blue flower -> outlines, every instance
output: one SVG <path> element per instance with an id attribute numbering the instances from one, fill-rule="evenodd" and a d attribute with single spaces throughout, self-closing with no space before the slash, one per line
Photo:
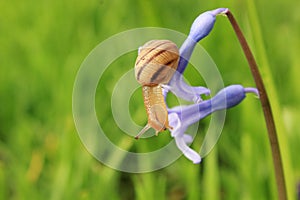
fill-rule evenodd
<path id="1" fill-rule="evenodd" d="M 258 90 L 255 88 L 245 88 L 240 85 L 232 85 L 224 88 L 218 92 L 215 96 L 208 100 L 202 101 L 201 95 L 210 95 L 210 90 L 204 87 L 194 87 L 187 84 L 184 80 L 182 75 L 187 65 L 195 46 L 200 40 L 208 35 L 214 26 L 216 15 L 225 13 L 229 9 L 225 8 L 219 8 L 214 10 L 205 12 L 197 17 L 191 26 L 190 33 L 180 49 L 180 58 L 177 70 L 179 73 L 175 73 L 168 85 L 163 85 L 163 94 L 166 98 L 167 93 L 170 91 L 179 97 L 188 101 L 194 102 L 194 104 L 183 106 L 179 106 L 172 108 L 168 108 L 168 115 L 169 123 L 173 128 L 171 131 L 171 136 L 175 138 L 176 144 L 185 156 L 196 164 L 201 162 L 201 158 L 199 154 L 188 146 L 193 140 L 192 136 L 185 134 L 185 132 L 189 126 L 197 122 L 203 118 L 218 110 L 227 109 L 239 104 L 245 97 L 247 93 L 255 93 L 258 97 Z"/>
<path id="2" fill-rule="evenodd" d="M 232 107 L 240 103 L 245 97 L 245 93 L 254 93 L 258 96 L 258 92 L 256 88 L 245 88 L 240 85 L 231 85 L 219 91 L 213 98 L 190 105 L 186 106 L 179 106 L 172 108 L 168 109 L 169 124 L 174 128 L 171 131 L 171 136 L 175 138 L 176 143 L 178 147 L 187 158 L 191 160 L 195 163 L 200 163 L 201 159 L 200 155 L 195 151 L 190 148 L 187 144 L 192 143 L 192 136 L 185 134 L 186 129 L 191 125 L 197 122 L 203 118 L 218 110 L 227 109 Z"/>

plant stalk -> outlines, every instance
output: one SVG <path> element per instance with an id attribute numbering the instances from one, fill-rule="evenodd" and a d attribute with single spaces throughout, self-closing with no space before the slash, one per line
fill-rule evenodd
<path id="1" fill-rule="evenodd" d="M 278 140 L 276 129 L 272 112 L 269 99 L 266 90 L 261 76 L 256 62 L 247 42 L 239 26 L 232 13 L 228 10 L 225 14 L 226 14 L 237 36 L 245 55 L 247 60 L 253 77 L 257 88 L 259 92 L 261 104 L 262 106 L 265 119 L 272 153 L 273 161 L 275 172 L 276 182 L 278 193 L 278 198 L 281 200 L 287 200 L 287 194 L 282 162 L 280 150 Z"/>

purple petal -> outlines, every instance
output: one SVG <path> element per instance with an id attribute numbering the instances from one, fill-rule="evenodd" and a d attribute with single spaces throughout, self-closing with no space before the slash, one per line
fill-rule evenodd
<path id="1" fill-rule="evenodd" d="M 191 135 L 185 134 L 184 133 L 183 138 L 184 142 L 187 144 L 191 144 L 193 141 L 193 137 Z"/>
<path id="2" fill-rule="evenodd" d="M 227 12 L 228 9 L 226 8 L 219 8 L 214 10 L 205 12 L 199 15 L 194 21 L 191 27 L 190 33 L 189 36 L 197 42 L 208 35 L 212 29 L 214 25 L 216 19 L 216 15 Z"/>
<path id="3" fill-rule="evenodd" d="M 225 13 L 229 10 L 226 8 L 219 8 L 214 10 L 205 12 L 199 15 L 194 21 L 191 27 L 190 32 L 188 37 L 182 45 L 180 49 L 180 58 L 177 70 L 179 73 L 183 73 L 185 69 L 196 44 L 210 33 L 214 25 L 216 19 L 216 15 L 223 13 Z"/>
<path id="4" fill-rule="evenodd" d="M 197 164 L 201 162 L 201 158 L 199 154 L 188 146 L 187 145 L 184 140 L 184 137 L 175 137 L 175 141 L 177 146 L 182 152 L 185 156 L 186 157 L 192 161 L 193 161 L 194 164 Z"/>
<path id="5" fill-rule="evenodd" d="M 258 93 L 257 89 L 253 88 L 245 88 L 240 85 L 231 85 L 225 88 L 224 88 L 217 93 L 214 97 L 209 100 L 203 101 L 197 104 L 182 106 L 177 106 L 168 110 L 169 114 L 168 116 L 170 125 L 173 126 L 173 130 L 171 130 L 171 134 L 175 139 L 177 147 L 181 150 L 186 157 L 191 160 L 195 163 L 200 163 L 201 159 L 200 155 L 195 151 L 190 148 L 187 144 L 189 144 L 194 140 L 190 135 L 184 134 L 186 130 L 189 126 L 205 117 L 213 112 L 218 110 L 230 108 L 238 104 L 245 98 L 245 94 L 250 92 L 256 94 Z"/>
<path id="6" fill-rule="evenodd" d="M 169 116 L 169 122 L 172 127 L 173 125 L 173 130 L 171 130 L 171 134 L 175 139 L 176 144 L 178 148 L 188 159 L 192 160 L 194 164 L 200 163 L 201 159 L 200 155 L 189 147 L 186 145 L 192 143 L 193 139 L 192 136 L 185 134 L 184 133 L 186 129 L 185 127 L 181 126 L 181 123 L 177 114 L 175 113 L 171 113 Z"/>
<path id="7" fill-rule="evenodd" d="M 254 88 L 246 88 L 243 90 L 247 93 L 253 93 L 257 95 L 258 98 L 260 96 L 259 93 L 258 89 Z"/>
<path id="8" fill-rule="evenodd" d="M 179 53 L 180 51 L 180 59 L 178 65 L 177 71 L 182 74 L 185 69 L 191 56 L 196 44 L 197 44 L 197 41 L 196 41 L 192 38 L 189 36 L 188 37 L 184 42 L 180 48 Z"/>
<path id="9" fill-rule="evenodd" d="M 179 135 L 184 133 L 181 133 L 181 122 L 178 115 L 176 114 L 178 113 L 170 113 L 168 116 L 168 118 L 170 126 L 174 127 L 173 128 L 171 131 L 171 136 L 174 137 L 178 136 Z"/>
<path id="10" fill-rule="evenodd" d="M 182 75 L 179 73 L 175 73 L 171 81 L 170 81 L 168 89 L 174 94 L 178 97 L 191 102 L 198 103 L 202 101 L 202 99 L 200 95 L 208 95 L 210 94 L 210 90 L 204 87 L 196 87 L 188 85 L 184 80 Z"/>
<path id="11" fill-rule="evenodd" d="M 226 14 L 228 12 L 228 8 L 218 8 L 216 9 L 211 11 L 211 13 L 215 15 L 222 14 Z"/>
<path id="12" fill-rule="evenodd" d="M 197 104 L 190 105 L 186 106 L 179 106 L 172 108 L 171 108 L 167 111 L 170 113 L 176 113 L 182 121 L 181 122 L 182 126 L 188 127 L 190 125 L 197 122 L 198 121 L 207 116 L 213 112 L 224 109 L 230 108 L 238 104 L 245 98 L 245 94 L 246 92 L 244 88 L 240 85 L 231 85 L 219 91 L 214 97 L 209 100 L 203 101 Z"/>

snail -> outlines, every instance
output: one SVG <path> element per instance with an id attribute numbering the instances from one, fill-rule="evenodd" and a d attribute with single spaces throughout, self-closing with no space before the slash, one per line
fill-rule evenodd
<path id="1" fill-rule="evenodd" d="M 175 72 L 177 68 L 179 60 L 179 52 L 178 48 L 175 43 L 168 40 L 151 40 L 142 46 L 139 50 L 139 54 L 136 60 L 135 67 L 135 76 L 138 82 L 138 83 L 142 85 L 142 90 L 144 102 L 148 117 L 148 121 L 147 125 L 143 128 L 135 138 L 137 139 L 149 129 L 152 127 L 156 132 L 156 136 L 158 133 L 167 129 L 172 129 L 168 121 L 168 114 L 167 109 L 162 92 L 162 84 L 167 84 L 170 80 Z"/>

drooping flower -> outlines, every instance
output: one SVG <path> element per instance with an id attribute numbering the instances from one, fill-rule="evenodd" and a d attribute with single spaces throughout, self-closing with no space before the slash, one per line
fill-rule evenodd
<path id="1" fill-rule="evenodd" d="M 258 90 L 255 88 L 245 88 L 240 85 L 232 85 L 224 88 L 218 92 L 215 96 L 208 100 L 202 101 L 201 95 L 210 95 L 210 89 L 203 87 L 194 87 L 187 84 L 184 80 L 182 75 L 187 65 L 196 44 L 203 38 L 209 34 L 213 27 L 216 19 L 216 15 L 225 13 L 229 9 L 225 8 L 219 8 L 214 10 L 205 12 L 198 16 L 194 21 L 191 27 L 190 32 L 187 38 L 180 48 L 180 58 L 177 70 L 168 85 L 163 85 L 163 94 L 166 98 L 167 93 L 170 91 L 178 97 L 188 101 L 194 102 L 194 104 L 183 106 L 179 106 L 168 109 L 168 117 L 170 125 L 172 126 L 171 135 L 175 139 L 177 147 L 180 149 L 185 156 L 196 164 L 201 162 L 201 158 L 199 154 L 188 146 L 193 140 L 191 136 L 185 133 L 185 132 L 189 126 L 197 122 L 203 118 L 218 110 L 227 109 L 239 104 L 245 97 L 247 93 L 255 93 L 258 97 Z"/>
<path id="2" fill-rule="evenodd" d="M 185 132 L 189 126 L 197 122 L 203 118 L 218 110 L 227 109 L 232 107 L 238 104 L 246 97 L 246 93 L 254 93 L 258 95 L 257 89 L 253 88 L 245 88 L 240 85 L 231 85 L 220 90 L 213 98 L 190 105 L 186 106 L 178 106 L 167 110 L 170 124 L 174 128 L 171 131 L 171 136 L 175 138 L 176 143 L 178 147 L 187 158 L 191 160 L 195 163 L 200 163 L 201 159 L 200 155 L 195 151 L 190 148 L 187 144 L 192 143 L 192 136 L 185 134 Z"/>

